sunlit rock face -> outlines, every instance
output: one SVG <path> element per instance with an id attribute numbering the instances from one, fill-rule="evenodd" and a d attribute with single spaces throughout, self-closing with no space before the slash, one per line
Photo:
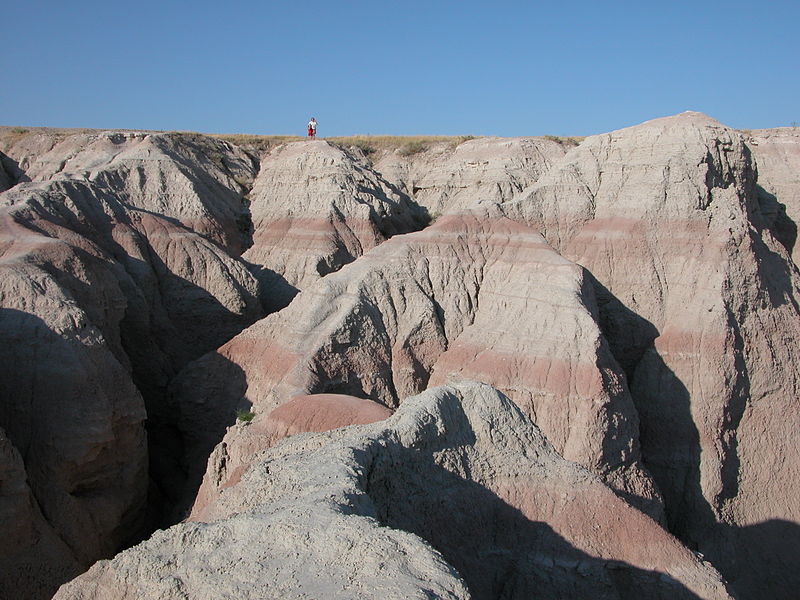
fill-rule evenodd
<path id="1" fill-rule="evenodd" d="M 379 153 L 374 160 L 374 168 L 394 183 L 434 217 L 449 212 L 477 208 L 484 205 L 509 201 L 517 194 L 534 183 L 556 163 L 576 142 L 552 137 L 502 138 L 488 137 L 433 144 L 429 148 L 411 149 Z"/>
<path id="2" fill-rule="evenodd" d="M 643 458 L 664 493 L 670 529 L 689 545 L 704 552 L 745 597 L 791 597 L 797 570 L 789 548 L 800 548 L 798 484 L 800 407 L 797 401 L 800 321 L 798 317 L 798 276 L 772 214 L 764 210 L 751 152 L 743 136 L 698 113 L 687 113 L 587 139 L 507 208 L 508 214 L 537 226 L 560 253 L 588 269 L 597 280 L 601 325 L 615 355 L 630 376 L 630 388 L 640 417 Z"/>
<path id="3" fill-rule="evenodd" d="M 48 598 L 65 579 L 136 540 L 152 528 L 161 496 L 169 496 L 175 458 L 163 451 L 167 440 L 160 432 L 176 416 L 165 400 L 166 385 L 184 363 L 218 346 L 261 315 L 256 279 L 232 251 L 241 244 L 235 222 L 242 201 L 229 176 L 205 167 L 199 158 L 213 142 L 140 134 L 97 133 L 53 141 L 37 135 L 29 145 L 55 145 L 37 159 L 15 152 L 25 139 L 6 149 L 15 159 L 14 185 L 0 196 L 0 397 L 0 424 L 5 431 L 9 480 L 18 504 L 11 509 L 22 533 L 3 537 L 1 554 L 4 589 L 19 589 L 13 597 Z M 244 156 L 230 149 L 231 162 Z"/>
<path id="4" fill-rule="evenodd" d="M 250 201 L 254 230 L 252 246 L 243 257 L 258 268 L 260 279 L 268 294 L 265 299 L 268 310 L 282 309 L 299 290 L 304 289 L 317 280 L 351 262 L 392 235 L 422 228 L 427 222 L 426 214 L 405 195 L 374 171 L 358 151 L 346 151 L 324 141 L 294 142 L 279 147 L 262 159 L 261 168 L 250 195 Z"/>
<path id="5" fill-rule="evenodd" d="M 556 254 L 536 231 L 495 213 L 471 212 L 446 215 L 422 232 L 395 237 L 300 293 L 289 307 L 256 323 L 218 350 L 187 366 L 177 380 L 177 400 L 184 407 L 182 428 L 198 437 L 206 430 L 205 450 L 221 432 L 213 426 L 238 407 L 244 395 L 256 411 L 255 430 L 273 409 L 301 394 L 342 393 L 370 399 L 395 408 L 402 398 L 440 382 L 480 379 L 501 389 L 532 417 L 564 456 L 602 474 L 613 487 L 658 520 L 664 514 L 659 493 L 639 460 L 638 419 L 621 371 L 602 336 L 595 319 L 597 309 L 591 285 L 586 283 L 584 270 Z M 251 428 L 230 430 L 223 441 L 227 452 L 215 458 L 226 462 L 226 470 L 235 474 L 255 448 Z M 211 463 L 203 487 L 228 485 Z M 239 436 L 250 451 L 235 450 Z M 231 468 L 232 453 L 240 463 Z"/>
<path id="6" fill-rule="evenodd" d="M 736 132 L 699 113 L 686 113 L 582 140 L 554 138 L 459 138 L 373 145 L 320 140 L 242 145 L 197 134 L 0 128 L 0 518 L 0 596 L 39 600 L 105 557 L 58 593 L 63 598 L 350 597 L 459 598 L 593 597 L 791 599 L 800 585 L 797 438 L 798 273 L 791 257 L 796 245 L 797 135 L 794 129 Z"/>
<path id="7" fill-rule="evenodd" d="M 55 598 L 107 599 L 132 597 L 203 598 L 209 594 L 247 598 L 282 597 L 482 598 L 579 597 L 616 598 L 622 597 L 730 599 L 722 578 L 652 520 L 629 505 L 589 472 L 560 456 L 516 405 L 489 386 L 472 383 L 434 388 L 402 402 L 396 413 L 385 421 L 323 433 L 298 435 L 262 453 L 238 483 L 225 489 L 206 515 L 207 521 L 177 525 L 109 561 L 103 561 L 61 589 Z"/>

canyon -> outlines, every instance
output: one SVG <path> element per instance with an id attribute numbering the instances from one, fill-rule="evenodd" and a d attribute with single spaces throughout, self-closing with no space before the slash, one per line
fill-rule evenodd
<path id="1" fill-rule="evenodd" d="M 0 127 L 0 518 L 0 598 L 42 599 L 215 598 L 793 598 L 800 581 L 800 369 L 800 277 L 795 260 L 800 201 L 800 132 L 795 128 L 737 131 L 693 111 L 586 138 L 459 138 L 383 143 L 378 139 L 298 140 L 185 133 Z"/>

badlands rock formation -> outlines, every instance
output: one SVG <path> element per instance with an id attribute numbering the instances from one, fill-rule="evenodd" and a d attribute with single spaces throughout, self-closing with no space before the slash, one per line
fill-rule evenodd
<path id="1" fill-rule="evenodd" d="M 6 191 L 16 183 L 15 178 L 10 169 L 11 161 L 4 154 L 0 153 L 0 192 Z"/>
<path id="2" fill-rule="evenodd" d="M 511 402 L 487 385 L 464 384 L 433 389 L 402 403 L 396 414 L 384 422 L 320 434 L 299 436 L 261 455 L 239 484 L 223 492 L 206 523 L 186 523 L 158 533 L 144 543 L 94 567 L 89 572 L 61 588 L 56 599 L 170 598 L 442 598 L 621 597 L 730 599 L 721 577 L 650 519 L 628 505 L 588 472 L 559 456 L 539 430 Z"/>
<path id="3" fill-rule="evenodd" d="M 757 163 L 760 200 L 763 213 L 777 221 L 778 239 L 792 255 L 794 262 L 798 264 L 797 233 L 797 223 L 800 218 L 800 127 L 749 131 L 746 136 L 746 141 Z"/>
<path id="4" fill-rule="evenodd" d="M 277 143 L 264 155 L 198 134 L 0 129 L 0 523 L 0 597 L 45 599 L 69 578 L 190 511 L 190 521 L 162 531 L 61 588 L 61 598 L 190 597 L 648 597 L 726 598 L 729 583 L 739 599 L 793 598 L 800 583 L 800 505 L 798 501 L 798 274 L 794 262 L 798 159 L 795 130 L 735 132 L 698 113 L 687 113 L 573 143 L 553 138 L 473 139 L 370 152 L 322 141 Z"/>
<path id="5" fill-rule="evenodd" d="M 640 417 L 644 462 L 653 473 L 665 497 L 669 526 L 679 537 L 708 556 L 745 597 L 790 597 L 794 569 L 783 569 L 790 548 L 800 548 L 796 523 L 800 517 L 800 439 L 799 373 L 800 331 L 798 273 L 785 248 L 777 241 L 762 213 L 751 154 L 741 135 L 698 113 L 687 113 L 586 140 L 506 210 L 537 226 L 562 255 L 586 267 L 599 282 L 601 322 L 615 354 L 631 376 L 631 389 Z M 786 523 L 784 536 L 774 536 L 779 523 Z"/>
<path id="6" fill-rule="evenodd" d="M 580 462 L 600 474 L 636 504 L 659 519 L 663 509 L 651 478 L 639 465 L 638 422 L 622 372 L 611 355 L 593 316 L 597 312 L 591 286 L 586 284 L 583 270 L 554 253 L 536 231 L 495 214 L 464 213 L 445 216 L 423 232 L 398 236 L 301 293 L 288 308 L 257 323 L 217 351 L 190 365 L 180 376 L 178 402 L 184 408 L 182 430 L 197 437 L 207 425 L 221 422 L 224 413 L 233 411 L 243 395 L 253 404 L 258 422 L 278 405 L 300 394 L 341 393 L 374 399 L 389 407 L 439 381 L 478 379 L 500 388 L 531 416 L 565 457 Z M 228 449 L 238 446 L 236 429 L 224 441 Z M 211 430 L 209 440 L 220 433 Z"/>
<path id="7" fill-rule="evenodd" d="M 572 143 L 548 138 L 477 138 L 454 146 L 440 143 L 417 153 L 387 152 L 375 158 L 375 169 L 394 182 L 417 203 L 434 216 L 456 210 L 474 208 L 481 204 L 505 202 L 533 183 L 565 154 Z"/>
<path id="8" fill-rule="evenodd" d="M 284 308 L 298 290 L 345 265 L 394 234 L 420 229 L 427 220 L 424 212 L 368 166 L 358 152 L 348 153 L 323 141 L 293 143 L 278 147 L 264 160 L 250 196 L 252 216 L 255 232 L 252 246 L 244 255 L 245 259 L 258 266 L 263 286 L 267 290 L 266 305 L 269 310 Z"/>
<path id="9" fill-rule="evenodd" d="M 223 342 L 261 314 L 256 281 L 242 262 L 228 253 L 242 245 L 235 221 L 241 213 L 241 197 L 231 188 L 226 196 L 215 193 L 234 181 L 231 172 L 223 178 L 208 165 L 191 165 L 187 155 L 197 158 L 207 150 L 203 145 L 162 136 L 111 133 L 59 138 L 42 133 L 27 141 L 36 148 L 63 147 L 64 164 L 54 168 L 54 159 L 35 159 L 24 152 L 25 142 L 14 135 L 4 149 L 25 172 L 23 179 L 42 180 L 18 184 L 0 196 L 0 357 L 4 366 L 0 377 L 0 424 L 23 460 L 26 479 L 40 512 L 28 510 L 26 528 L 42 528 L 41 515 L 52 530 L 41 535 L 60 538 L 64 556 L 36 575 L 40 584 L 23 588 L 18 597 L 42 597 L 38 588 L 54 590 L 63 580 L 62 564 L 87 566 L 140 536 L 148 527 L 148 445 L 143 422 L 148 419 L 152 465 L 151 507 L 158 504 L 158 488 L 168 496 L 180 475 L 163 447 L 176 441 L 161 434 L 172 418 L 164 396 L 165 386 L 183 364 Z M 13 538 L 3 536 L 1 556 L 34 564 L 40 554 L 41 539 L 29 535 L 30 544 L 15 548 Z M 216 231 L 208 236 L 189 229 L 183 222 Z M 3 564 L 2 573 L 14 578 L 13 562 Z M 230 164 L 242 156 L 231 150 Z"/>
<path id="10" fill-rule="evenodd" d="M 26 479 L 26 470 L 21 456 L 2 430 L 0 430 L 0 522 L 3 528 L 3 543 L 0 547 L 0 563 L 3 567 L 3 575 L 0 579 L 0 598 L 46 598 L 52 595 L 54 586 L 79 574 L 81 570 L 71 551 L 44 518 Z"/>
<path id="11" fill-rule="evenodd" d="M 250 466 L 255 455 L 288 437 L 299 433 L 328 431 L 349 425 L 370 423 L 383 420 L 392 414 L 391 410 L 371 400 L 340 394 L 297 395 L 252 423 L 243 420 L 225 441 L 217 445 L 208 461 L 209 471 L 196 495 L 189 519 L 199 521 L 208 520 L 207 512 L 213 509 L 221 491 L 238 484 L 242 476 Z"/>
<path id="12" fill-rule="evenodd" d="M 18 134 L 5 130 L 0 133 L 0 149 L 14 159 L 24 181 L 48 181 L 60 176 L 72 179 L 85 179 L 120 196 L 125 203 L 144 212 L 167 218 L 215 242 L 233 254 L 240 254 L 249 242 L 249 218 L 241 197 L 249 190 L 258 167 L 255 159 L 230 144 L 191 134 L 150 134 L 142 132 L 115 132 L 66 135 L 34 130 L 27 134 Z"/>

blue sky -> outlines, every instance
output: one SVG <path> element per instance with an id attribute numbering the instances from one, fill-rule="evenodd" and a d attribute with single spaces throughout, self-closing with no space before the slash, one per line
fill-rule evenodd
<path id="1" fill-rule="evenodd" d="M 3 83 L 0 95 L 0 125 L 160 129 L 210 132 L 302 135 L 309 116 L 317 116 L 320 136 L 364 134 L 584 135 L 611 130 L 685 110 L 700 110 L 735 128 L 787 127 L 800 119 L 800 1 L 730 0 L 647 2 L 568 0 L 544 2 L 409 0 L 403 2 L 319 1 L 142 1 L 137 2 L 28 0 L 6 3 L 3 8 Z"/>

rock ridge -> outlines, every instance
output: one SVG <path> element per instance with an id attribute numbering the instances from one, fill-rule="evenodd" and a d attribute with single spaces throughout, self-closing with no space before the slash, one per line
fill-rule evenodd
<path id="1" fill-rule="evenodd" d="M 300 293 L 289 307 L 256 323 L 218 350 L 187 366 L 175 382 L 176 402 L 183 407 L 181 429 L 196 441 L 198 456 L 207 455 L 224 433 L 218 424 L 245 401 L 254 408 L 256 430 L 273 409 L 301 394 L 336 393 L 371 399 L 394 409 L 402 397 L 448 381 L 477 378 L 499 387 L 532 417 L 566 458 L 577 461 L 605 477 L 609 484 L 657 519 L 662 515 L 660 495 L 648 473 L 639 465 L 638 420 L 622 373 L 597 326 L 593 291 L 584 281 L 583 270 L 556 254 L 535 231 L 489 211 L 446 215 L 424 231 L 395 237 Z M 225 436 L 226 455 L 214 455 L 229 462 L 232 451 L 246 465 L 247 452 L 231 449 L 239 444 L 258 449 L 254 436 L 235 429 Z M 207 497 L 209 481 L 216 487 L 228 485 L 215 474 L 212 461 L 201 496 Z"/>
<path id="2" fill-rule="evenodd" d="M 153 528 L 155 506 L 193 507 L 192 519 L 91 570 L 61 594 L 203 597 L 266 595 L 442 597 L 729 597 L 717 568 L 741 598 L 793 598 L 800 571 L 797 439 L 798 273 L 791 254 L 796 251 L 797 129 L 735 131 L 700 113 L 688 112 L 571 143 L 557 138 L 459 139 L 371 151 L 320 140 L 275 143 L 257 157 L 233 143 L 196 134 L 123 131 L 56 131 L 0 127 L 0 447 L 0 509 L 5 535 L 0 543 L 0 596 L 47 599 L 62 582 Z M 186 477 L 202 485 L 196 498 L 181 488 Z M 286 581 L 253 586 L 252 572 Z M 222 590 L 215 574 L 236 573 Z"/>
<path id="3" fill-rule="evenodd" d="M 597 281 L 601 323 L 615 355 L 630 377 L 630 389 L 641 420 L 642 455 L 664 493 L 670 530 L 711 559 L 743 597 L 789 597 L 792 584 L 761 576 L 783 561 L 785 547 L 800 544 L 791 527 L 791 542 L 773 537 L 769 526 L 760 535 L 755 524 L 776 521 L 797 522 L 800 509 L 793 501 L 776 503 L 778 497 L 794 498 L 797 462 L 786 457 L 797 456 L 796 437 L 789 432 L 800 424 L 795 392 L 797 386 L 798 272 L 773 230 L 774 219 L 762 212 L 752 155 L 743 135 L 693 112 L 586 139 L 527 191 L 503 207 L 508 216 L 535 225 L 561 254 L 588 269 Z M 766 472 L 758 466 L 764 460 L 778 472 Z M 795 569 L 781 570 L 781 578 Z"/>
<path id="4" fill-rule="evenodd" d="M 563 597 L 617 598 L 621 595 L 656 598 L 730 598 L 719 575 L 648 518 L 628 505 L 588 472 L 560 457 L 516 406 L 488 386 L 464 382 L 458 386 L 431 389 L 402 403 L 396 413 L 385 422 L 293 437 L 263 454 L 236 487 L 223 492 L 209 522 L 180 524 L 94 568 L 61 589 L 55 598 L 95 599 L 152 596 L 172 598 L 231 597 L 351 597 L 526 598 L 535 593 Z M 599 519 L 605 526 L 593 529 L 579 522 L 592 521 L 607 511 L 620 519 Z M 304 567 L 291 557 L 302 547 Z"/>

